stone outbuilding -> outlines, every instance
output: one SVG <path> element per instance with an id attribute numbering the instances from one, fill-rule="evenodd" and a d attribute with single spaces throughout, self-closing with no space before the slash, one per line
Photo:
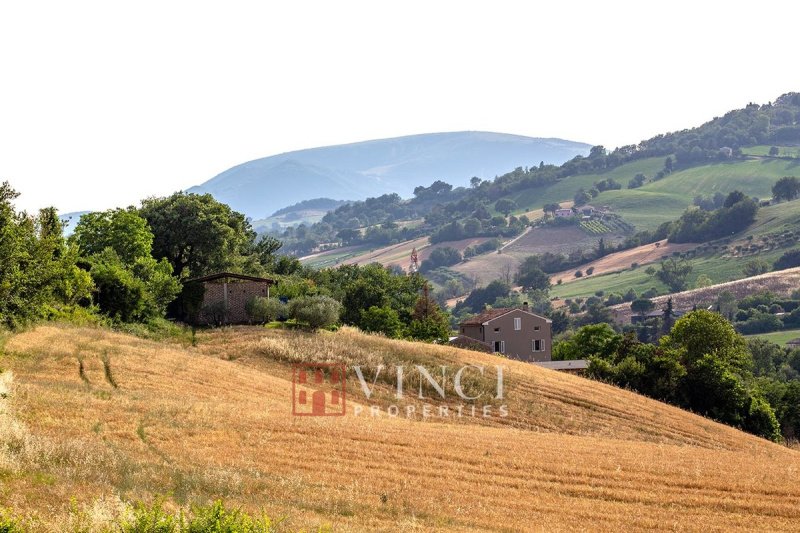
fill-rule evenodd
<path id="1" fill-rule="evenodd" d="M 201 325 L 241 324 L 250 322 L 246 309 L 248 301 L 256 297 L 270 297 L 270 287 L 276 283 L 272 279 L 225 272 L 221 272 L 206 276 L 190 279 L 185 282 L 186 287 L 202 286 L 202 302 L 195 322 Z"/>

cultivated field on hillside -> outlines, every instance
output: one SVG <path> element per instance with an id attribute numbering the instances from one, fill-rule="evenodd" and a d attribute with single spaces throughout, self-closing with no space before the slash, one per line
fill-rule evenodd
<path id="1" fill-rule="evenodd" d="M 749 195 L 764 199 L 771 198 L 771 186 L 782 176 L 800 175 L 800 167 L 796 161 L 754 158 L 743 161 L 724 162 L 694 167 L 672 173 L 660 181 L 649 183 L 638 189 L 609 191 L 600 194 L 593 202 L 598 204 L 607 205 L 616 213 L 635 226 L 637 230 L 654 229 L 663 222 L 677 219 L 697 195 L 712 196 L 716 191 L 725 194 L 737 189 Z"/>
<path id="2" fill-rule="evenodd" d="M 744 265 L 753 260 L 764 260 L 769 266 L 785 252 L 797 248 L 800 235 L 800 200 L 775 204 L 760 209 L 755 222 L 737 235 L 733 235 L 728 244 L 717 244 L 706 247 L 702 245 L 689 245 L 689 249 L 695 248 L 698 254 L 690 259 L 694 270 L 688 280 L 692 287 L 700 275 L 707 276 L 714 283 L 722 283 L 744 278 Z M 606 272 L 598 269 L 592 276 L 575 279 L 573 274 L 563 276 L 563 282 L 572 277 L 572 283 L 554 287 L 553 294 L 562 298 L 583 297 L 590 296 L 599 290 L 622 293 L 633 287 L 639 294 L 652 287 L 666 293 L 667 288 L 656 278 L 645 273 L 645 269 L 633 269 L 623 263 L 618 266 L 626 270 Z M 661 245 L 664 252 L 661 257 L 656 253 L 654 260 L 671 256 L 678 248 L 668 250 Z"/>
<path id="3" fill-rule="evenodd" d="M 681 244 L 669 243 L 665 240 L 610 254 L 599 259 L 585 264 L 575 269 L 566 270 L 552 275 L 551 279 L 554 284 L 560 279 L 564 283 L 576 281 L 583 278 L 575 278 L 574 274 L 578 268 L 584 271 L 589 268 L 594 268 L 593 275 L 598 275 L 630 268 L 632 264 L 645 265 L 659 261 L 666 255 L 670 255 L 676 252 L 680 253 L 696 247 L 696 245 L 691 243 Z"/>
<path id="4" fill-rule="evenodd" d="M 673 299 L 674 308 L 680 310 L 691 310 L 696 304 L 698 307 L 711 305 L 722 291 L 730 291 L 738 300 L 757 292 L 768 290 L 778 295 L 787 296 L 800 287 L 800 267 L 768 273 L 744 279 L 714 285 L 707 287 L 657 297 L 652 299 L 659 308 L 663 307 L 669 298 Z M 626 303 L 611 307 L 618 319 L 629 323 L 631 314 L 630 305 Z"/>
<path id="5" fill-rule="evenodd" d="M 301 259 L 304 263 L 317 267 L 334 266 L 341 264 L 351 264 L 364 265 L 376 262 L 386 266 L 398 266 L 408 271 L 412 249 L 417 248 L 420 263 L 429 257 L 436 248 L 451 247 L 463 252 L 467 247 L 477 245 L 491 239 L 484 237 L 479 237 L 441 243 L 433 245 L 429 244 L 428 236 L 416 239 L 371 250 L 365 250 L 365 247 L 352 247 L 348 249 L 336 249 L 306 257 Z"/>
<path id="6" fill-rule="evenodd" d="M 661 180 L 647 183 L 642 188 L 626 189 L 628 181 L 640 172 L 650 179 L 663 168 L 664 158 L 651 158 L 631 162 L 602 173 L 571 176 L 549 186 L 529 189 L 509 196 L 520 206 L 521 211 L 533 211 L 548 203 L 570 201 L 579 188 L 587 189 L 593 188 L 594 183 L 611 177 L 622 185 L 623 189 L 603 192 L 592 201 L 593 205 L 609 207 L 639 230 L 654 229 L 662 223 L 676 219 L 691 204 L 694 197 L 698 195 L 712 196 L 716 192 L 728 193 L 735 189 L 762 199 L 771 198 L 771 187 L 780 177 L 800 175 L 800 160 L 787 160 L 757 157 L 744 160 L 728 161 L 696 166 L 673 172 Z"/>
<path id="7" fill-rule="evenodd" d="M 361 254 L 369 252 L 369 247 L 365 245 L 360 245 L 356 246 L 347 246 L 315 253 L 299 258 L 302 264 L 317 268 L 333 267 L 339 264 L 344 260 Z"/>
<path id="8" fill-rule="evenodd" d="M 643 173 L 649 178 L 663 168 L 664 158 L 649 158 L 624 164 L 614 169 L 599 173 L 570 176 L 546 187 L 531 188 L 509 196 L 522 208 L 532 209 L 540 208 L 549 203 L 562 203 L 566 208 L 566 202 L 572 200 L 576 192 L 581 188 L 588 190 L 592 188 L 595 182 L 611 178 L 617 180 L 624 188 L 630 179 L 638 173 Z M 592 204 L 603 205 L 603 194 Z"/>
<path id="9" fill-rule="evenodd" d="M 72 496 L 77 508 L 90 508 L 98 520 L 124 500 L 167 495 L 168 506 L 181 506 L 218 497 L 248 509 L 285 517 L 284 530 L 329 526 L 338 531 L 472 531 L 669 529 L 715 531 L 756 530 L 797 530 L 800 526 L 799 453 L 635 394 L 595 382 L 480 353 L 365 336 L 353 330 L 308 334 L 251 327 L 200 332 L 196 347 L 148 341 L 98 329 L 42 326 L 7 339 L 2 360 L 4 389 L 0 403 L 2 503 L 58 531 L 66 522 Z M 320 361 L 364 364 L 483 365 L 490 371 L 467 382 L 468 391 L 494 391 L 494 365 L 505 366 L 504 404 L 508 406 L 509 417 L 452 416 L 422 418 L 423 403 L 435 410 L 453 400 L 434 400 L 429 387 L 424 401 L 409 396 L 418 413 L 411 417 L 386 415 L 389 405 L 395 402 L 393 381 L 379 378 L 373 398 L 367 402 L 351 370 L 348 374 L 348 415 L 341 417 L 291 417 L 291 362 Z M 375 404 L 380 416 L 355 415 L 356 408 Z M 500 399 L 487 400 L 497 410 Z"/>
<path id="10" fill-rule="evenodd" d="M 548 252 L 568 255 L 572 251 L 590 249 L 596 247 L 600 236 L 590 235 L 574 226 L 534 228 L 510 245 L 504 248 L 501 253 L 492 253 L 478 256 L 450 268 L 475 279 L 483 286 L 496 279 L 501 279 L 509 274 L 513 276 L 524 259 L 531 255 L 539 255 Z M 610 241 L 621 239 L 621 235 L 610 234 L 601 236 Z"/>

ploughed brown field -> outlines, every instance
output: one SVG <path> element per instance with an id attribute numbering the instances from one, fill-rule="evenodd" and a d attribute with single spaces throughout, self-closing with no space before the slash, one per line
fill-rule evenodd
<path id="1" fill-rule="evenodd" d="M 800 530 L 800 453 L 632 393 L 592 381 L 480 353 L 367 336 L 351 329 L 311 334 L 244 326 L 198 334 L 197 347 L 145 340 L 104 330 L 44 325 L 5 340 L 0 413 L 0 504 L 58 530 L 70 516 L 70 498 L 99 522 L 123 501 L 148 500 L 162 494 L 172 509 L 217 498 L 252 511 L 286 518 L 281 527 L 288 531 L 326 527 L 343 531 L 704 530 Z M 347 363 L 347 415 L 339 417 L 292 417 L 292 362 Z M 353 365 L 361 364 L 371 386 L 377 364 L 405 366 L 407 397 L 401 402 L 394 397 L 395 383 L 384 373 L 378 378 L 370 401 L 362 393 Z M 472 395 L 484 393 L 474 418 L 468 401 L 459 418 L 451 371 L 467 364 L 485 366 L 485 375 L 465 371 L 464 389 Z M 416 365 L 449 367 L 444 401 L 429 384 L 423 387 L 424 400 L 415 397 L 415 387 L 426 382 L 411 374 Z M 496 399 L 496 364 L 504 367 L 504 398 Z M 394 418 L 386 412 L 397 403 L 401 413 Z M 426 405 L 435 416 L 421 417 Z M 480 416 L 486 403 L 491 417 Z M 450 416 L 437 416 L 444 405 Z M 369 415 L 372 404 L 381 415 Z"/>

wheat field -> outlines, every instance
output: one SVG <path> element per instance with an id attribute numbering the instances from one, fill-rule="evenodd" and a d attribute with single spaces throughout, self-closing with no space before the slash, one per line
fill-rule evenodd
<path id="1" fill-rule="evenodd" d="M 390 340 L 349 329 L 311 334 L 253 327 L 230 328 L 199 333 L 196 346 L 150 341 L 105 330 L 47 325 L 12 336 L 5 341 L 0 388 L 0 504 L 56 532 L 71 520 L 70 505 L 89 510 L 99 524 L 123 501 L 148 500 L 162 494 L 173 509 L 218 498 L 252 511 L 283 518 L 284 530 L 385 531 L 439 531 L 800 530 L 800 453 L 682 411 L 603 384 L 476 352 Z M 359 394 L 358 379 L 349 371 L 346 417 L 292 417 L 292 363 L 306 361 L 367 365 L 475 365 L 504 367 L 504 399 L 488 399 L 494 414 L 503 403 L 509 416 L 422 417 L 423 406 L 439 407 L 451 403 L 452 383 L 448 382 L 446 400 L 406 398 L 415 415 L 388 416 L 396 387 L 390 379 L 377 379 L 371 400 Z M 488 393 L 496 387 L 496 370 L 467 380 L 470 390 Z M 379 416 L 367 414 L 374 404 Z M 420 385 L 409 376 L 409 388 Z"/>

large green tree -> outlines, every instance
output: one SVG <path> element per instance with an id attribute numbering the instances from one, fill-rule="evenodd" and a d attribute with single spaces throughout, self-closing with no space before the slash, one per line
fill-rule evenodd
<path id="1" fill-rule="evenodd" d="M 773 197 L 778 200 L 783 200 L 790 201 L 796 199 L 800 194 L 800 180 L 795 177 L 784 177 L 780 179 L 773 185 L 772 190 Z"/>
<path id="2" fill-rule="evenodd" d="M 79 222 L 71 239 L 78 246 L 84 261 L 90 265 L 89 271 L 96 286 L 95 300 L 102 312 L 115 319 L 127 322 L 144 320 L 164 315 L 168 304 L 180 293 L 181 284 L 173 275 L 173 266 L 163 257 L 159 262 L 152 257 L 151 252 L 154 237 L 146 221 L 133 209 L 118 209 L 84 215 Z"/>
<path id="3" fill-rule="evenodd" d="M 661 268 L 656 274 L 661 281 L 668 286 L 672 292 L 679 292 L 688 289 L 688 277 L 693 269 L 692 265 L 687 261 L 682 259 L 678 260 L 674 258 L 669 258 L 661 263 Z"/>
<path id="4" fill-rule="evenodd" d="M 78 255 L 77 248 L 66 244 L 62 235 L 62 225 L 54 208 L 42 209 L 37 216 L 31 216 L 23 212 L 16 212 L 12 202 L 19 195 L 6 181 L 0 185 L 0 324 L 9 327 L 15 327 L 31 320 L 47 317 L 82 301 L 88 297 L 92 288 L 91 280 L 87 274 L 76 266 Z"/>
<path id="5" fill-rule="evenodd" d="M 535 290 L 541 290 L 545 291 L 549 290 L 551 285 L 549 275 L 545 273 L 541 267 L 541 263 L 538 257 L 534 256 L 528 256 L 519 267 L 515 278 L 515 282 L 523 287 L 524 291 Z"/>
<path id="6" fill-rule="evenodd" d="M 154 237 L 145 219 L 141 217 L 135 209 L 129 208 L 90 213 L 83 215 L 76 226 L 71 238 L 76 242 L 82 255 L 87 257 L 101 252 L 108 248 L 113 249 L 122 261 L 131 264 L 138 258 L 150 255 Z"/>
<path id="7" fill-rule="evenodd" d="M 256 262 L 247 262 L 246 258 L 253 256 L 256 236 L 250 224 L 244 215 L 217 201 L 209 194 L 200 195 L 178 192 L 168 197 L 145 199 L 139 212 L 147 221 L 154 235 L 152 254 L 156 259 L 167 258 L 177 275 L 200 276 L 223 270 L 252 270 L 258 266 Z"/>

